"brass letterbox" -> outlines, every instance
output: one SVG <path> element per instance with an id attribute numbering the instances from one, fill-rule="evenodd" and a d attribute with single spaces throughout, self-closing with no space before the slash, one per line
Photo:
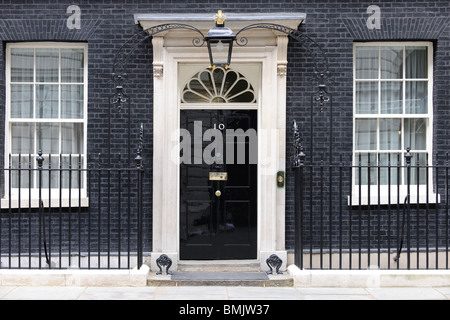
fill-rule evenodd
<path id="1" fill-rule="evenodd" d="M 228 176 L 227 172 L 210 172 L 209 175 L 209 180 L 212 181 L 226 181 L 228 180 Z"/>

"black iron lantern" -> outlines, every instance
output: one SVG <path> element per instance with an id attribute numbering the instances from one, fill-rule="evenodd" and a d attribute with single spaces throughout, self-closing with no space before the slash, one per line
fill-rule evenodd
<path id="1" fill-rule="evenodd" d="M 230 64 L 233 46 L 233 43 L 236 39 L 236 37 L 230 28 L 225 27 L 226 16 L 222 14 L 222 10 L 219 10 L 217 15 L 214 17 L 215 23 L 215 27 L 209 30 L 207 35 L 204 40 L 207 42 L 210 60 L 210 68 L 223 67 L 227 70 Z"/>

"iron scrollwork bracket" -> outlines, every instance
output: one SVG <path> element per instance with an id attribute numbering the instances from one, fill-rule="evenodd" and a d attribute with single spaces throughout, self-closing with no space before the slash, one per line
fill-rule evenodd
<path id="1" fill-rule="evenodd" d="M 143 170 L 143 156 L 142 158 L 144 139 L 144 126 L 142 123 L 140 126 L 139 137 L 139 141 L 137 151 L 137 155 L 135 159 L 136 165 L 138 170 Z"/>
<path id="2" fill-rule="evenodd" d="M 320 84 L 318 87 L 318 89 L 314 95 L 314 100 L 319 103 L 321 113 L 323 110 L 323 108 L 325 103 L 330 101 L 330 96 L 327 91 L 327 85 L 325 84 Z"/>
<path id="3" fill-rule="evenodd" d="M 240 36 L 242 32 L 252 29 L 267 29 L 286 34 L 286 35 L 300 43 L 305 49 L 313 60 L 314 66 L 314 72 L 312 81 L 316 81 L 318 89 L 314 94 L 313 99 L 319 103 L 320 111 L 323 111 L 324 104 L 330 101 L 330 95 L 327 90 L 327 84 L 333 82 L 330 78 L 328 59 L 320 44 L 301 31 L 297 30 L 282 25 L 267 23 L 251 24 L 243 28 L 236 33 L 236 44 L 240 46 L 245 46 L 248 42 L 247 38 Z"/>
<path id="4" fill-rule="evenodd" d="M 112 75 L 112 79 L 115 84 L 115 87 L 116 91 L 111 98 L 111 103 L 117 110 L 120 113 L 124 105 L 128 103 L 129 101 L 128 97 L 124 94 L 124 83 L 126 80 L 127 74 L 125 73 L 121 74 L 113 73 Z"/>
<path id="5" fill-rule="evenodd" d="M 276 274 L 282 274 L 284 273 L 278 270 L 281 268 L 282 264 L 283 261 L 275 254 L 272 254 L 266 261 L 267 265 L 269 266 L 270 270 L 266 272 L 266 274 L 271 275 L 272 275 L 275 268 Z"/>
<path id="6" fill-rule="evenodd" d="M 294 144 L 294 152 L 293 167 L 296 168 L 303 166 L 305 163 L 306 155 L 304 152 L 304 148 L 302 139 L 300 135 L 299 129 L 296 121 L 294 119 L 293 124 Z"/>
<path id="7" fill-rule="evenodd" d="M 174 272 L 170 271 L 169 270 L 172 265 L 172 261 L 166 254 L 162 254 L 157 260 L 156 258 L 156 263 L 159 268 L 160 271 L 155 274 L 158 275 L 162 275 L 163 272 L 162 267 L 165 267 L 167 276 L 168 275 L 172 275 L 173 273 Z"/>
<path id="8" fill-rule="evenodd" d="M 198 29 L 190 25 L 178 23 L 171 23 L 169 24 L 163 24 L 159 25 L 140 31 L 132 36 L 127 42 L 125 42 L 116 54 L 113 65 L 113 75 L 126 75 L 126 72 L 128 61 L 132 53 L 136 50 L 139 45 L 155 35 L 164 32 L 177 29 L 190 30 L 195 32 L 199 34 L 199 37 L 193 38 L 192 42 L 194 46 L 199 47 L 203 46 L 205 42 L 204 38 L 205 38 L 204 34 Z"/>
<path id="9" fill-rule="evenodd" d="M 142 30 L 131 37 L 128 41 L 123 44 L 115 56 L 112 73 L 112 80 L 115 86 L 115 92 L 111 98 L 111 104 L 120 112 L 124 105 L 129 103 L 129 98 L 124 93 L 125 83 L 127 79 L 127 70 L 128 60 L 140 44 L 157 34 L 168 31 L 178 29 L 190 30 L 199 34 L 199 37 L 193 38 L 192 42 L 195 47 L 200 47 L 204 45 L 205 41 L 203 33 L 198 29 L 190 25 L 177 23 L 171 23 L 169 24 L 163 24 L 152 27 L 145 30 Z"/>

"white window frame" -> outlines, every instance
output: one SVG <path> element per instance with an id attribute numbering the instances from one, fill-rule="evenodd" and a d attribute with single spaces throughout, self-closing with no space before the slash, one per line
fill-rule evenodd
<path id="1" fill-rule="evenodd" d="M 24 43 L 8 43 L 6 46 L 6 101 L 5 124 L 5 149 L 4 157 L 5 169 L 8 169 L 9 163 L 9 156 L 11 152 L 11 123 L 36 123 L 40 122 L 49 123 L 79 123 L 83 124 L 83 147 L 82 176 L 81 198 L 79 202 L 79 188 L 71 188 L 71 192 L 68 188 L 54 188 L 50 190 L 47 188 L 42 188 L 41 193 L 41 198 L 45 207 L 71 206 L 76 207 L 80 206 L 84 207 L 88 206 L 87 191 L 86 185 L 87 181 L 86 175 L 87 159 L 88 86 L 88 43 L 51 42 L 28 42 Z M 43 120 L 27 118 L 11 119 L 11 50 L 16 48 L 39 49 L 80 49 L 84 50 L 84 68 L 83 83 L 66 83 L 61 81 L 61 70 L 59 64 L 59 81 L 51 84 L 57 84 L 59 88 L 59 93 L 62 85 L 84 85 L 83 119 L 62 119 L 59 115 L 57 119 L 43 119 Z M 5 186 L 5 194 L 1 202 L 1 208 L 18 208 L 39 207 L 39 189 L 34 187 L 30 188 L 10 188 L 8 170 L 5 170 L 4 184 Z M 45 82 L 41 83 L 36 81 L 35 76 L 32 82 L 22 82 L 21 84 L 39 85 L 48 84 Z M 37 154 L 32 154 L 32 161 L 36 161 Z M 59 94 L 59 109 L 61 111 L 61 95 Z M 28 167 L 21 167 L 25 173 Z M 48 158 L 48 154 L 43 154 L 44 158 Z M 36 61 L 34 64 L 34 70 L 36 70 Z M 36 96 L 32 101 L 36 102 Z M 33 164 L 35 169 L 37 164 Z"/>
<path id="2" fill-rule="evenodd" d="M 416 153 L 428 153 L 428 166 L 433 164 L 433 59 L 433 43 L 421 41 L 399 42 L 355 42 L 353 48 L 353 159 L 352 198 L 349 197 L 349 205 L 357 206 L 358 205 L 396 204 L 398 203 L 403 204 L 408 193 L 407 185 L 403 183 L 405 179 L 403 172 L 401 176 L 401 182 L 398 189 L 397 184 L 392 185 L 389 192 L 387 185 L 380 185 L 380 197 L 378 200 L 378 184 L 368 185 L 359 185 L 356 180 L 358 173 L 358 154 L 366 155 L 369 153 L 376 155 L 380 153 L 396 153 L 401 154 L 400 160 L 401 166 L 405 166 L 405 160 L 406 148 L 410 146 L 404 146 L 404 138 L 402 137 L 401 142 L 402 150 L 380 150 L 380 132 L 379 121 L 377 121 L 377 150 L 356 150 L 356 119 L 381 119 L 385 118 L 392 119 L 422 118 L 427 119 L 427 127 L 426 150 L 411 150 L 412 157 L 411 165 L 414 167 L 410 170 L 415 170 L 416 161 L 414 155 Z M 383 46 L 390 47 L 399 46 L 403 47 L 403 77 L 397 80 L 391 79 L 382 79 L 381 74 L 381 54 L 378 55 L 378 77 L 375 79 L 356 79 L 356 72 L 357 63 L 356 58 L 356 49 L 359 47 L 378 47 L 378 51 Z M 393 82 L 397 81 L 402 83 L 403 97 L 402 102 L 403 114 L 383 114 L 379 112 L 375 114 L 357 114 L 356 110 L 357 104 L 356 98 L 357 82 L 378 82 L 378 105 L 379 111 L 381 106 L 381 83 L 384 81 Z M 407 81 L 428 81 L 428 113 L 424 114 L 405 114 L 406 96 L 406 87 L 405 85 Z M 424 79 L 406 79 L 405 50 L 409 46 L 422 46 L 428 48 L 428 77 Z M 417 192 L 417 184 L 411 182 L 409 192 L 410 196 L 409 203 L 435 203 L 440 200 L 440 196 L 435 194 L 433 169 L 429 169 L 429 177 L 428 191 L 426 185 L 419 185 L 419 189 Z M 362 174 L 367 174 L 367 167 L 363 165 Z M 370 187 L 370 200 L 368 194 Z M 404 128 L 404 124 L 402 120 L 402 128 Z"/>

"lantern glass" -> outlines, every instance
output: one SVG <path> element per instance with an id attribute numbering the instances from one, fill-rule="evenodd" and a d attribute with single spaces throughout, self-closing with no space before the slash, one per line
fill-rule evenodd
<path id="1" fill-rule="evenodd" d="M 209 42 L 210 50 L 210 54 L 211 64 L 212 66 L 221 67 L 228 67 L 230 63 L 231 54 L 232 48 L 232 41 L 226 40 L 213 41 L 215 40 Z"/>

